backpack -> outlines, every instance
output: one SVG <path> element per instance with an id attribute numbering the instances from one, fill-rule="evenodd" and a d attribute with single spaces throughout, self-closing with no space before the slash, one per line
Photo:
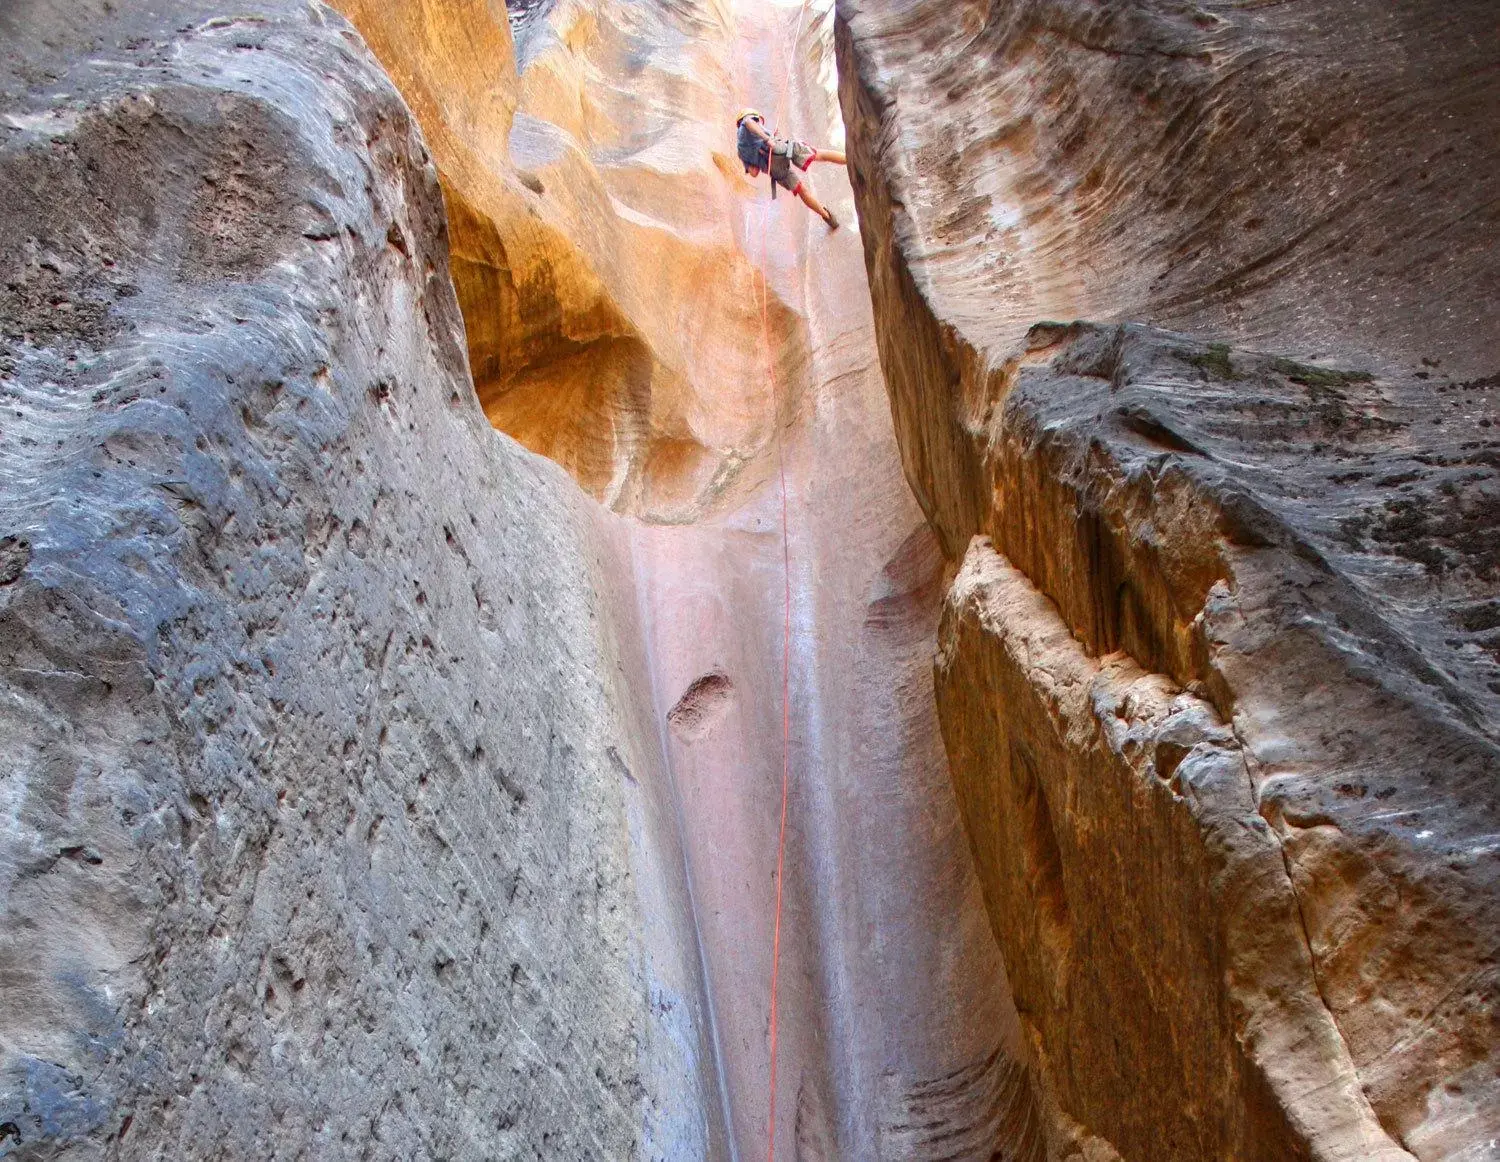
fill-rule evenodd
<path id="1" fill-rule="evenodd" d="M 742 123 L 737 130 L 737 153 L 748 174 L 753 171 L 770 172 L 770 143 L 753 133 Z"/>

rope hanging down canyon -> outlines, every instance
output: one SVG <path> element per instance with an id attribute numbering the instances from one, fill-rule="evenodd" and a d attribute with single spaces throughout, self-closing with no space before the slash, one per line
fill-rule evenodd
<path id="1" fill-rule="evenodd" d="M 770 256 L 765 219 L 761 220 L 761 260 L 759 264 L 762 337 L 771 392 L 773 427 L 779 479 L 784 587 L 782 715 L 782 783 L 775 880 L 776 884 L 768 1030 L 769 1045 L 767 1147 L 767 1162 L 774 1162 L 777 1052 L 778 1046 L 778 995 L 784 864 L 789 795 L 790 749 L 791 580 L 790 575 L 788 495 L 781 433 L 780 396 L 770 336 L 766 266 Z M 788 46 L 784 67 L 780 71 L 777 100 L 772 113 L 772 131 L 774 136 L 787 101 L 790 71 L 802 30 L 808 0 L 800 4 L 797 25 Z"/>

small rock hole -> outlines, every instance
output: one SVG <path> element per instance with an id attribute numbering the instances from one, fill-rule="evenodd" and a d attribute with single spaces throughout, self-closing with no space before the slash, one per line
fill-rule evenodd
<path id="1" fill-rule="evenodd" d="M 668 724 L 674 735 L 685 741 L 695 741 L 707 735 L 726 711 L 734 696 L 734 686 L 726 674 L 716 671 L 701 676 L 690 685 L 667 715 Z"/>

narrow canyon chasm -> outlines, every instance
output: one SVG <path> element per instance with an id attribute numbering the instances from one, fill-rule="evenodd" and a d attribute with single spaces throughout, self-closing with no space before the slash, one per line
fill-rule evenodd
<path id="1" fill-rule="evenodd" d="M 0 0 L 0 1076 L 0 1159 L 472 1159 L 1480 1162 L 1500 1159 L 1500 34 L 1488 0 L 248 0 Z M 807 171 L 840 230 L 742 171 L 733 126 L 748 105 L 782 131 L 849 156 Z"/>

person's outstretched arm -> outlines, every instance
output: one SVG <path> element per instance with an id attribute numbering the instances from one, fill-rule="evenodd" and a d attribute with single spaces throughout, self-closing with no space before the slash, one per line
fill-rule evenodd
<path id="1" fill-rule="evenodd" d="M 747 118 L 741 123 L 750 128 L 752 132 L 764 140 L 769 142 L 774 140 L 772 135 L 756 118 Z"/>

